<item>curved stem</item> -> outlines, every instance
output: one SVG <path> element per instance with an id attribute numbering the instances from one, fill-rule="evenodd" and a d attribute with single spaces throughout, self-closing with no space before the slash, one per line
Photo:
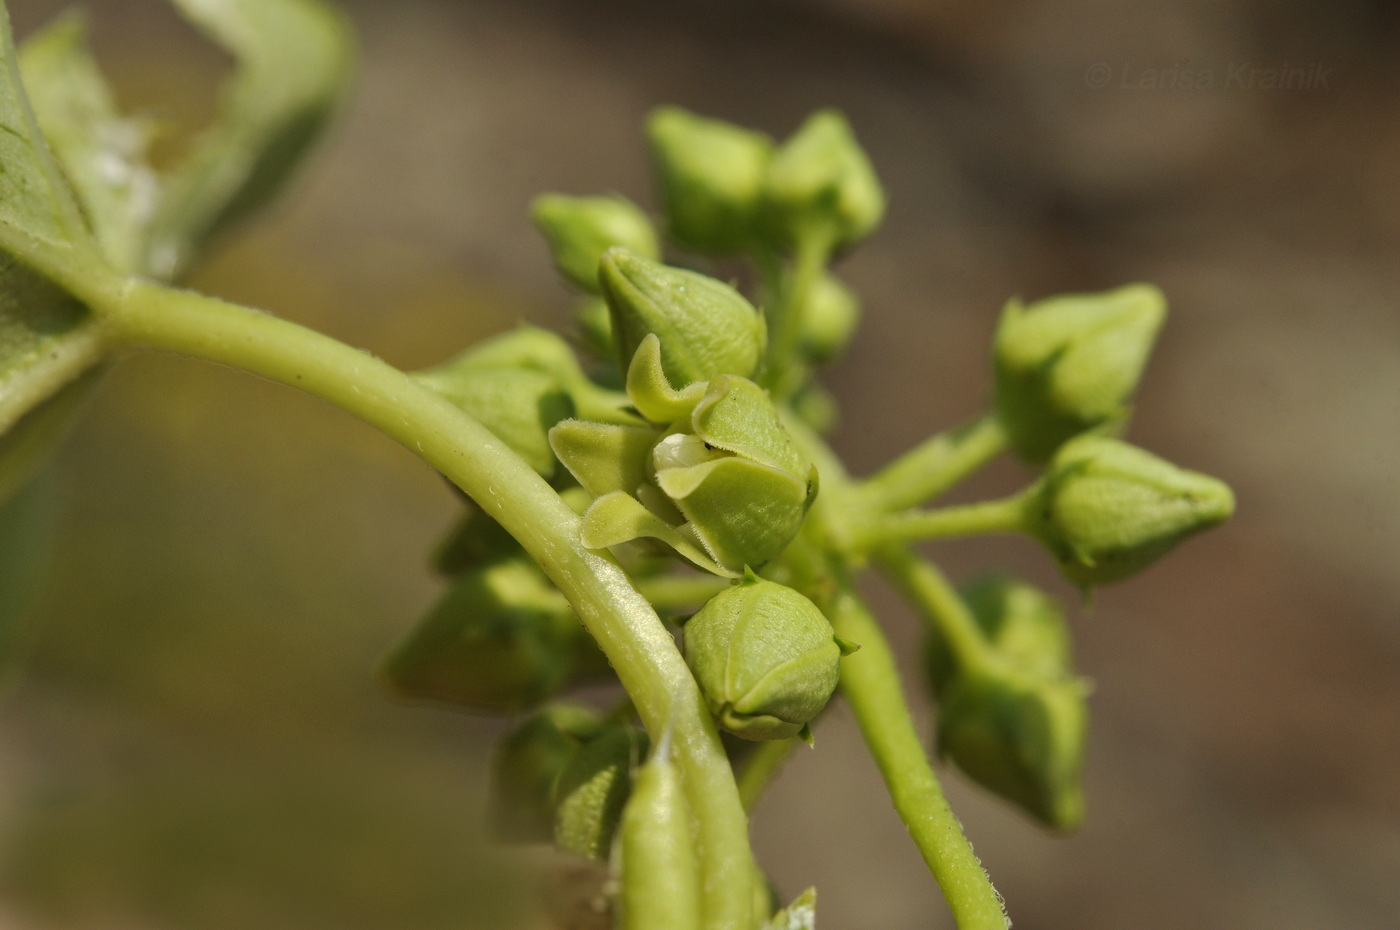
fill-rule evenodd
<path id="1" fill-rule="evenodd" d="M 931 767 L 904 698 L 892 651 L 877 622 L 849 586 L 843 583 L 822 605 L 838 635 L 862 644 L 861 650 L 843 661 L 840 686 L 885 781 L 893 803 L 944 894 L 960 930 L 1008 930 L 1002 903 L 948 804 Z"/>
<path id="2" fill-rule="evenodd" d="M 1003 426 L 994 414 L 986 414 L 963 426 L 931 437 L 896 459 L 875 475 L 860 484 L 858 490 L 869 507 L 882 510 L 895 510 L 916 506 L 945 492 L 989 462 L 1007 448 L 1009 440 Z"/>
<path id="3" fill-rule="evenodd" d="M 455 483 L 526 548 L 570 601 L 613 665 L 654 740 L 669 728 L 695 819 L 704 885 L 704 927 L 716 930 L 751 930 L 752 858 L 747 841 L 747 822 L 716 727 L 673 640 L 651 607 L 613 562 L 582 547 L 579 541 L 579 518 L 529 466 L 477 421 L 392 366 L 329 337 L 275 317 L 195 293 L 113 276 L 98 283 L 73 281 L 75 291 L 122 341 L 222 363 L 304 390 L 350 412 L 409 448 Z"/>

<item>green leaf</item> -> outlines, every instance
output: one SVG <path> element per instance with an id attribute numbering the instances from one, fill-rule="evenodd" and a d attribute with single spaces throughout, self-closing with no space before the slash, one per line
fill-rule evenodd
<path id="1" fill-rule="evenodd" d="M 105 350 L 104 340 L 83 306 L 49 278 L 71 281 L 102 269 L 80 213 L 44 141 L 22 84 L 6 11 L 0 5 L 0 163 L 4 169 L 0 174 L 0 435 L 6 432 L 25 414 L 97 362 Z"/>
<path id="2" fill-rule="evenodd" d="M 149 132 L 144 122 L 121 117 L 89 48 L 85 17 L 71 12 L 25 42 L 18 54 L 24 82 L 45 138 L 74 192 L 93 234 L 108 261 L 121 271 L 135 271 L 141 263 L 147 229 L 155 213 L 159 183 L 145 161 Z"/>
<path id="3" fill-rule="evenodd" d="M 348 82 L 352 57 L 349 29 L 334 8 L 314 0 L 172 0 L 182 13 L 212 40 L 227 49 L 237 60 L 237 72 L 225 91 L 220 118 L 183 166 L 176 171 L 162 197 L 148 252 L 148 271 L 166 279 L 178 275 L 201 245 L 265 203 L 273 195 L 328 122 Z"/>

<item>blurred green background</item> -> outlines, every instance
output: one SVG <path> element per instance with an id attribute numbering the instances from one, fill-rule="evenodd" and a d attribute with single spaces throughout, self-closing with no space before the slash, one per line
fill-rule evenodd
<path id="1" fill-rule="evenodd" d="M 820 105 L 845 109 L 887 186 L 892 206 L 884 229 L 840 267 L 866 299 L 866 326 L 829 380 L 847 414 L 835 442 L 858 472 L 871 469 L 934 430 L 978 413 L 990 386 L 985 347 L 1004 299 L 1150 280 L 1166 290 L 1173 312 L 1140 397 L 1134 439 L 1181 464 L 1225 477 L 1240 496 L 1237 518 L 1128 584 L 1103 590 L 1075 622 L 1082 671 L 1095 679 L 1086 827 L 1074 839 L 1052 839 L 947 773 L 951 797 L 1020 930 L 1389 930 L 1400 924 L 1400 377 L 1400 16 L 1392 3 L 937 0 L 598 0 L 347 2 L 363 47 L 358 91 L 342 122 L 278 210 L 223 247 L 191 283 L 327 331 L 404 367 L 421 367 L 522 318 L 561 326 L 569 303 L 526 216 L 534 192 L 619 192 L 653 205 L 639 126 L 648 108 L 667 101 L 782 135 Z M 0 928 L 547 928 L 558 898 L 589 897 L 597 876 L 554 858 L 496 850 L 482 840 L 483 768 L 500 723 L 390 702 L 374 684 L 373 663 L 436 595 L 424 558 L 458 510 L 447 486 L 406 452 L 328 406 L 244 376 L 181 360 L 139 355 L 114 368 L 54 470 L 62 517 L 47 586 L 28 635 L 31 654 L 0 707 Z M 824 929 L 950 927 L 946 911 L 891 809 L 845 710 L 835 709 L 763 803 L 754 822 L 759 856 L 787 895 L 817 883 Z M 90 1 L 98 51 L 126 106 L 159 119 L 174 141 L 206 120 L 226 63 L 155 0 Z M 935 548 L 959 578 L 1002 563 L 1074 599 L 1030 542 L 996 540 Z M 872 593 L 915 673 L 916 622 L 878 588 Z M 966 490 L 968 500 L 1012 488 L 1025 476 L 1006 463 Z M 1243 85 L 1251 69 L 1309 70 L 1310 86 Z M 21 37 L 62 5 L 34 0 L 9 4 Z"/>

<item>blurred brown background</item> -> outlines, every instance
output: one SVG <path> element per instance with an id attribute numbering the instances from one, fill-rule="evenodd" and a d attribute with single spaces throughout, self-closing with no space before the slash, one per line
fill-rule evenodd
<path id="1" fill-rule="evenodd" d="M 1075 621 L 1082 670 L 1095 679 L 1087 827 L 1072 839 L 1051 838 L 947 772 L 951 797 L 1020 930 L 1384 930 L 1400 926 L 1400 267 L 1400 14 L 1390 2 L 879 0 L 608 2 L 347 2 L 364 48 L 358 94 L 337 131 L 280 209 L 222 250 L 193 283 L 323 329 L 403 366 L 422 366 L 521 318 L 562 326 L 569 307 L 525 212 L 536 191 L 619 192 L 653 205 L 639 127 L 647 108 L 666 101 L 783 135 L 820 105 L 845 109 L 886 184 L 892 206 L 884 229 L 840 268 L 866 297 L 866 326 L 829 380 L 847 414 L 835 442 L 860 472 L 981 409 L 989 386 L 985 348 L 1002 301 L 1148 279 L 1167 291 L 1173 314 L 1141 394 L 1133 438 L 1162 455 L 1229 480 L 1239 495 L 1238 517 L 1132 582 L 1103 591 Z M 479 840 L 483 766 L 500 723 L 389 703 L 371 679 L 374 661 L 436 594 L 423 558 L 457 512 L 451 493 L 411 456 L 347 417 L 289 391 L 204 365 L 144 355 L 116 368 L 61 460 L 65 527 L 27 665 L 0 709 L 0 928 L 542 928 L 532 871 Z M 759 855 L 787 895 L 816 882 L 825 930 L 952 926 L 843 710 L 835 711 L 764 802 L 754 824 Z M 99 51 L 125 102 L 181 131 L 205 119 L 225 63 L 154 0 L 91 1 Z M 1073 599 L 1030 543 L 997 541 L 939 547 L 957 577 L 1004 563 Z M 891 597 L 874 595 L 910 655 L 918 629 Z M 47 21 L 59 3 L 10 3 L 19 35 Z M 968 498 L 1010 490 L 1024 475 L 1005 464 L 967 490 Z M 1269 69 L 1305 70 L 1303 86 L 1267 87 Z"/>

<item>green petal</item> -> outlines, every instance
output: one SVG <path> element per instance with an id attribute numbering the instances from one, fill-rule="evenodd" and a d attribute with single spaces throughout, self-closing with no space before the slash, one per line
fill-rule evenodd
<path id="1" fill-rule="evenodd" d="M 556 424 L 549 432 L 550 444 L 558 458 L 586 491 L 595 498 L 617 491 L 634 492 L 645 479 L 646 461 L 660 434 L 648 427 L 631 427 L 569 419 Z"/>
<path id="2" fill-rule="evenodd" d="M 694 432 L 709 444 L 798 476 L 806 476 L 810 465 L 796 448 L 783 425 L 767 392 L 750 380 L 736 376 L 721 375 L 711 380 L 707 392 L 691 414 Z"/>
<path id="3" fill-rule="evenodd" d="M 671 526 L 651 512 L 635 498 L 623 492 L 613 492 L 597 499 L 584 516 L 581 539 L 585 547 L 596 549 L 608 548 L 640 538 L 652 538 L 661 541 L 701 568 L 723 577 L 739 577 L 741 570 L 732 570 L 717 563 L 681 528 Z"/>
<path id="4" fill-rule="evenodd" d="M 673 388 L 663 369 L 661 341 L 656 334 L 648 334 L 641 342 L 628 367 L 627 373 L 626 390 L 634 405 L 651 422 L 662 424 L 675 422 L 689 416 L 705 393 L 705 382 L 692 383 L 679 391 Z"/>
<path id="5" fill-rule="evenodd" d="M 736 574 L 746 566 L 761 566 L 782 552 L 800 528 L 808 503 L 808 484 L 790 474 L 737 456 L 686 468 L 664 470 L 657 475 L 658 484 L 680 508 L 711 555 Z"/>

